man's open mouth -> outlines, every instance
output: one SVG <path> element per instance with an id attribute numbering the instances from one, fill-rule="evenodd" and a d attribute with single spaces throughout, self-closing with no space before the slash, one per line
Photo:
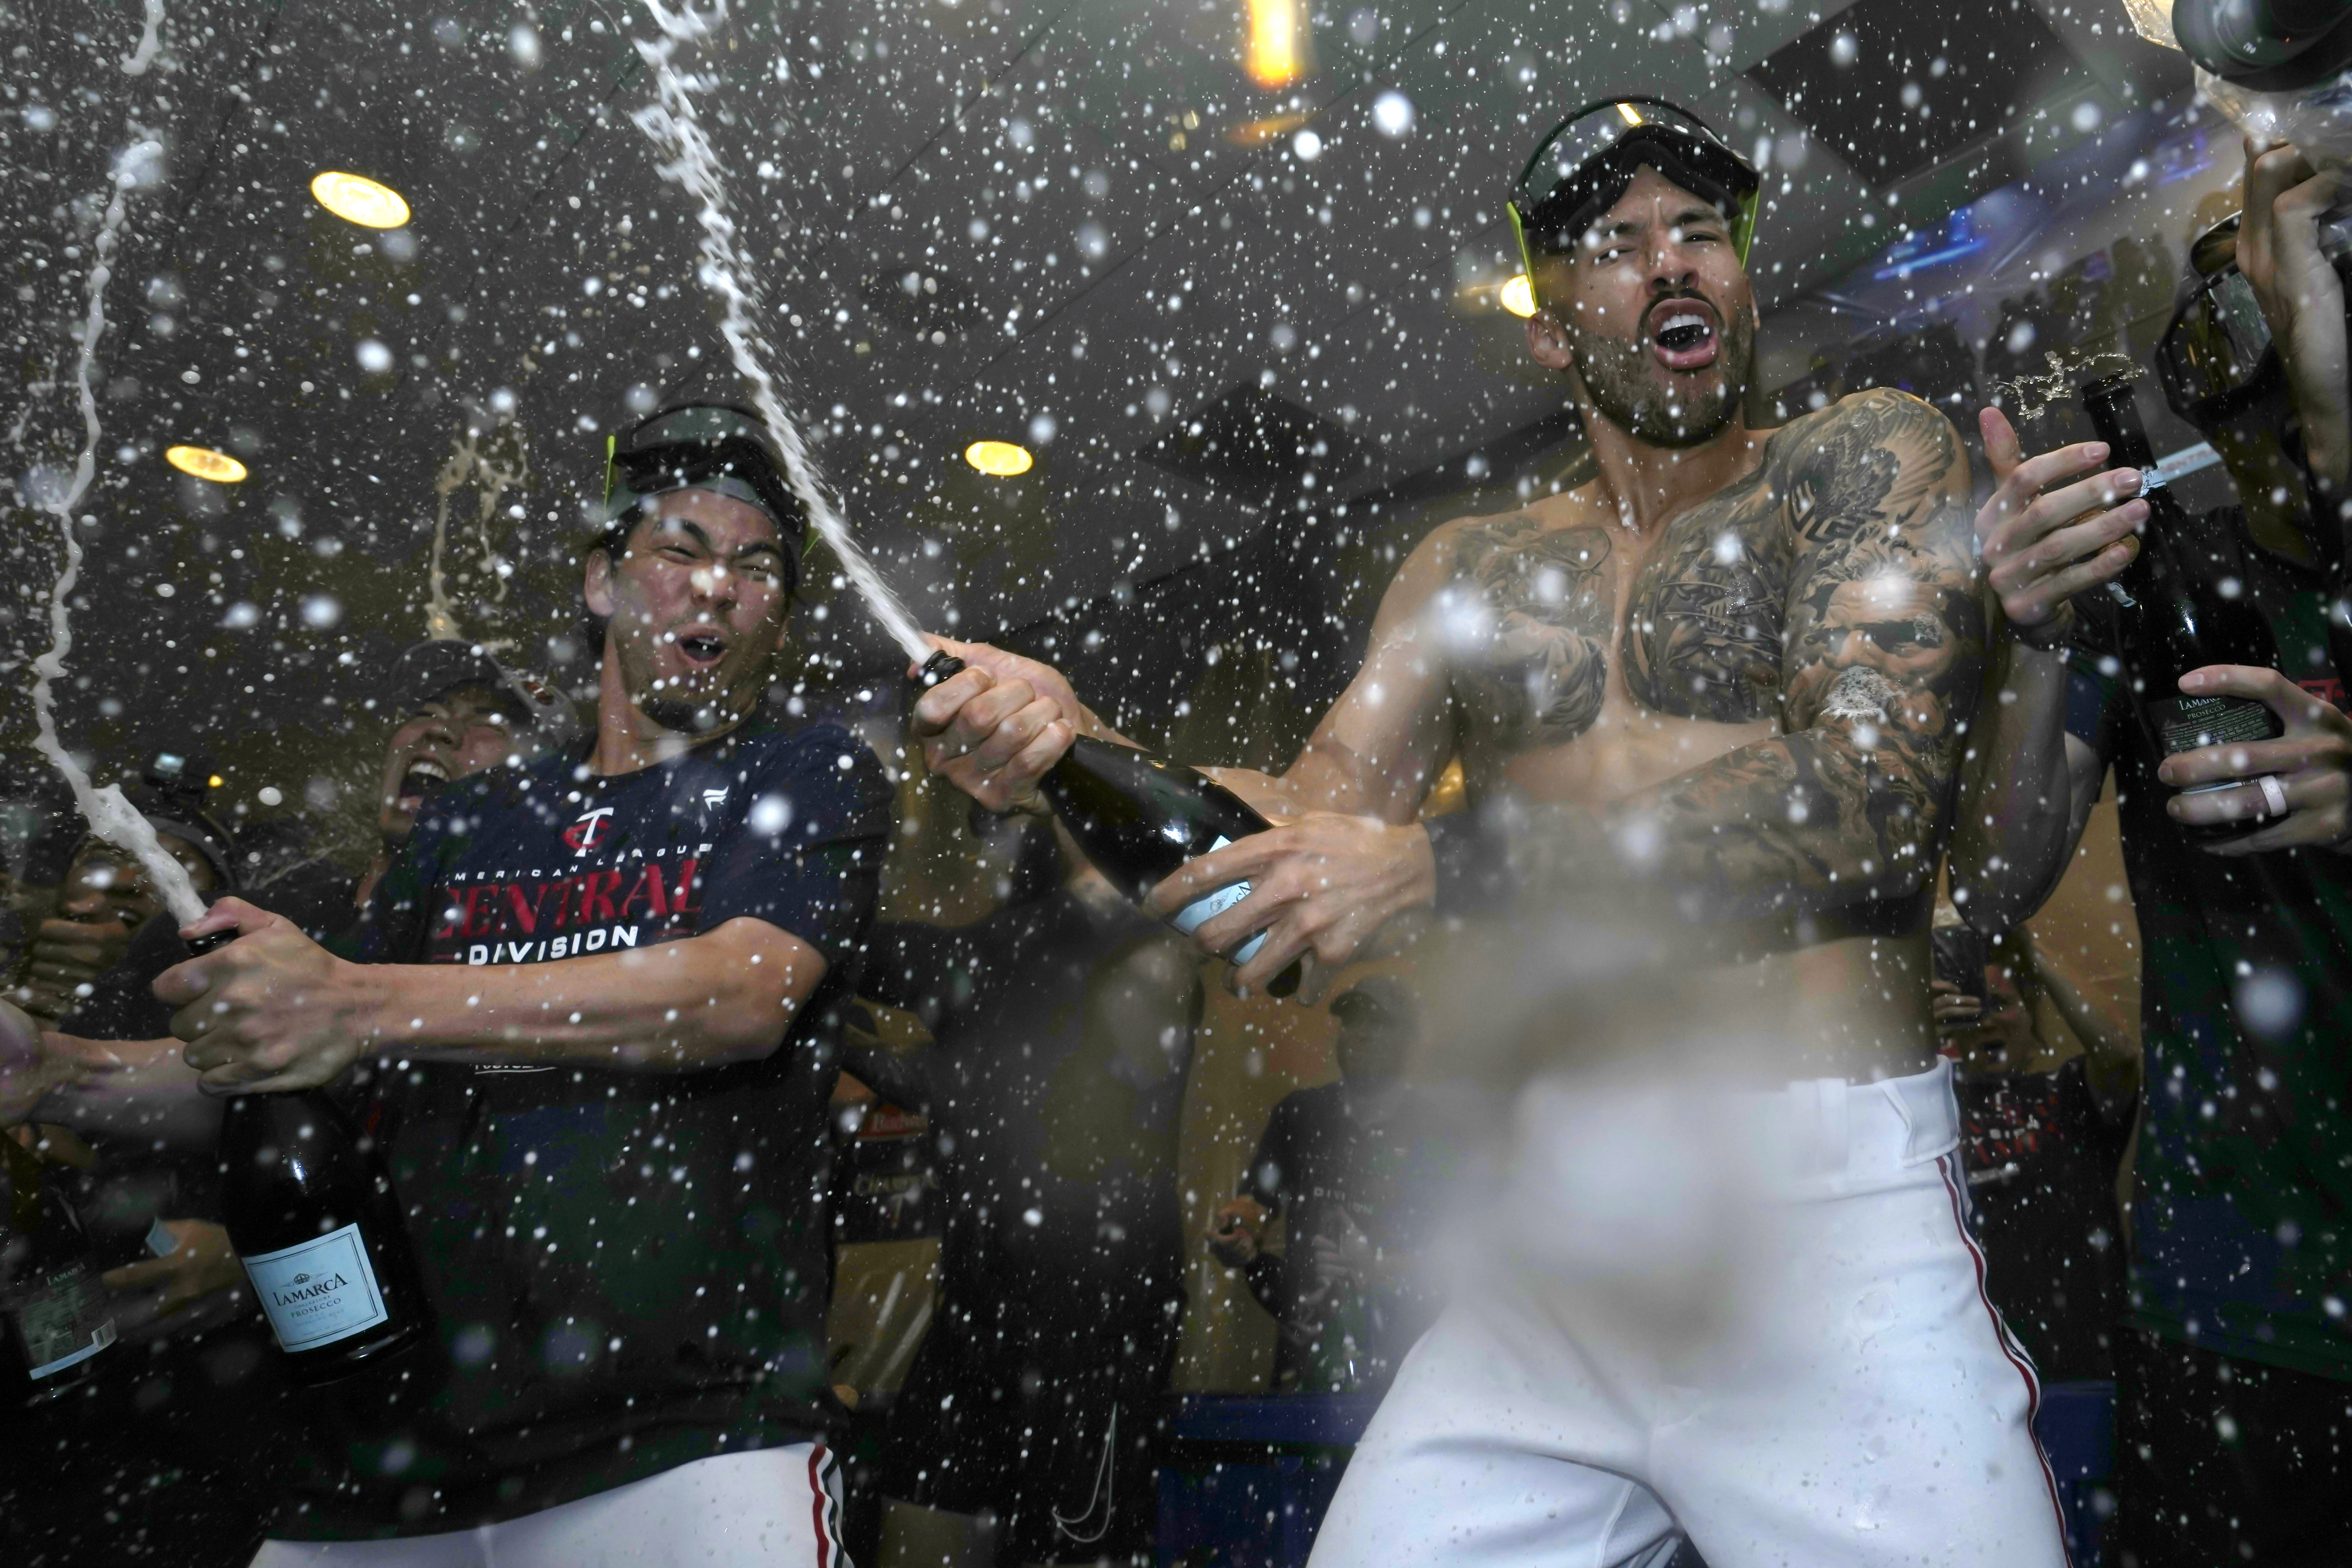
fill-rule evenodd
<path id="1" fill-rule="evenodd" d="M 403 773 L 396 793 L 397 803 L 401 810 L 414 814 L 432 791 L 449 781 L 451 775 L 446 768 L 430 758 L 417 758 L 412 759 Z"/>
<path id="2" fill-rule="evenodd" d="M 723 656 L 727 646 L 723 638 L 707 633 L 692 632 L 676 637 L 676 645 L 689 662 L 698 666 L 715 665 Z"/>
<path id="3" fill-rule="evenodd" d="M 1719 336 L 1714 308 L 1697 301 L 1669 300 L 1654 307 L 1646 319 L 1654 354 L 1667 369 L 1678 371 L 1697 370 L 1714 363 L 1719 353 Z"/>

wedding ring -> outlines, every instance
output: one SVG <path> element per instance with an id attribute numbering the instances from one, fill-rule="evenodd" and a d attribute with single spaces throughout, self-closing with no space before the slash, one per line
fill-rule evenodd
<path id="1" fill-rule="evenodd" d="M 2274 775 L 2265 775 L 2256 780 L 2261 789 L 2267 807 L 2267 815 L 2283 818 L 2288 811 L 2288 801 L 2282 779 Z"/>

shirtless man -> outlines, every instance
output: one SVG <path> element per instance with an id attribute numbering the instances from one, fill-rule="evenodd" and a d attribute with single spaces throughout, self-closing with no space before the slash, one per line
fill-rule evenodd
<path id="1" fill-rule="evenodd" d="M 1242 880 L 1252 894 L 1195 933 L 1214 952 L 1268 933 L 1234 981 L 1255 988 L 1305 952 L 1324 970 L 1350 961 L 1391 918 L 1420 908 L 1465 916 L 1529 907 L 1611 916 L 1640 898 L 1743 953 L 1741 1027 L 1772 1041 L 1740 1065 L 1756 1089 L 1732 1113 L 1767 1155 L 1750 1185 L 1771 1195 L 1772 1267 L 1742 1277 L 1708 1345 L 1664 1345 L 1647 1312 L 1594 1294 L 1596 1249 L 1560 1239 L 1589 1229 L 1595 1189 L 1631 1180 L 1580 1152 L 1612 1130 L 1580 1090 L 1539 1075 L 1520 1092 L 1513 1227 L 1535 1244 L 1455 1304 L 1411 1356 L 1353 1462 L 1315 1551 L 1318 1565 L 1662 1562 L 1686 1533 L 1712 1563 L 2062 1563 L 2053 1491 L 2028 1429 L 2033 1377 L 1986 1301 L 1964 1227 L 1949 1076 L 1933 1053 L 1927 922 L 1961 738 L 1981 676 L 1985 634 L 1959 439 L 1930 406 L 1892 390 L 1864 392 L 1767 433 L 1741 419 L 1757 313 L 1744 263 L 1759 180 L 1713 133 L 1670 106 L 1635 99 L 1571 115 L 1532 158 L 1513 202 L 1538 302 L 1526 340 L 1580 411 L 1600 467 L 1591 485 L 1514 514 L 1441 526 L 1407 559 L 1377 614 L 1366 665 L 1283 778 L 1220 774 L 1285 822 L 1191 864 L 1152 894 L 1162 914 Z M 992 808 L 1034 807 L 1036 780 L 1079 730 L 1115 740 L 1050 669 L 985 648 L 946 644 L 973 666 L 922 697 L 913 724 L 934 767 Z M 1448 756 L 1461 757 L 1475 810 L 1423 825 L 1415 811 Z"/>

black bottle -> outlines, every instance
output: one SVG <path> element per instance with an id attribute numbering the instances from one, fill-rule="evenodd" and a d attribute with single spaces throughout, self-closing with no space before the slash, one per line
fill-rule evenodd
<path id="1" fill-rule="evenodd" d="M 1080 737 L 1041 782 L 1041 790 L 1087 859 L 1127 895 L 1138 901 L 1187 862 L 1271 826 L 1267 820 L 1229 789 L 1195 770 L 1140 750 Z M 1180 911 L 1169 923 L 1185 935 L 1248 896 L 1250 884 L 1246 881 L 1217 890 Z M 924 687 L 940 684 L 965 667 L 949 654 L 934 653 L 918 677 Z M 1294 994 L 1302 978 L 1301 964 L 1291 964 L 1266 985 L 1268 994 L 1282 998 Z M 1225 955 L 1236 966 L 1248 962 L 1265 940 L 1259 932 Z"/>
<path id="2" fill-rule="evenodd" d="M 372 1368 L 424 1337 L 427 1316 L 404 1219 L 386 1176 L 352 1121 L 323 1090 L 236 1094 L 226 1102 L 218 1145 L 223 1222 L 275 1336 L 300 1380 L 316 1385 Z M 190 944 L 199 954 L 220 945 L 225 936 Z"/>
<path id="3" fill-rule="evenodd" d="M 85 1384 L 118 1338 L 109 1294 L 91 1263 L 91 1247 L 73 1207 L 55 1183 L 47 1179 L 43 1163 L 6 1132 L 0 1132 L 0 1403 L 45 1404 Z"/>
<path id="4" fill-rule="evenodd" d="M 2179 690 L 2179 675 L 2212 664 L 2277 667 L 2278 657 L 2273 632 L 2239 587 L 2241 552 L 2226 524 L 2191 516 L 2158 477 L 2127 373 L 2101 378 L 2081 389 L 2084 406 L 2115 465 L 2135 467 L 2147 476 L 2140 495 L 2149 505 L 2139 552 L 2116 582 L 2124 658 L 2142 722 L 2159 758 L 2214 745 L 2272 739 L 2284 733 L 2281 720 L 2267 705 L 2235 695 L 2193 696 Z M 2248 836 L 2267 825 L 2268 818 L 2252 816 L 2210 825 L 2175 824 L 2185 836 L 2201 842 L 2221 842 Z M 2179 791 L 2185 794 L 2243 788 L 2244 779 Z"/>

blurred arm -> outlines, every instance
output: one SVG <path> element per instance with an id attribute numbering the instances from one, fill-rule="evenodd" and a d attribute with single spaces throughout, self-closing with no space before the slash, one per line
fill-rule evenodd
<path id="1" fill-rule="evenodd" d="M 1949 874 L 1956 903 L 1971 927 L 1994 936 L 2031 917 L 2048 898 L 2070 864 L 2100 786 L 2105 763 L 2093 747 L 2067 730 L 2068 653 L 2042 653 L 2011 641 L 2002 651 L 2000 680 L 1990 701 L 1980 706 L 1969 752 L 1950 850 Z"/>
<path id="2" fill-rule="evenodd" d="M 28 1102 L 0 1088 L 0 1120 L 51 1121 L 84 1132 L 104 1132 L 184 1149 L 207 1149 L 216 1138 L 221 1113 L 219 1101 L 200 1092 L 197 1073 L 184 1062 L 177 1040 L 134 1041 L 89 1040 L 49 1031 L 39 1036 L 43 1065 L 33 1073 L 16 1080 L 20 1088 L 36 1091 Z M 10 1076 L 0 1071 L 0 1083 Z"/>

